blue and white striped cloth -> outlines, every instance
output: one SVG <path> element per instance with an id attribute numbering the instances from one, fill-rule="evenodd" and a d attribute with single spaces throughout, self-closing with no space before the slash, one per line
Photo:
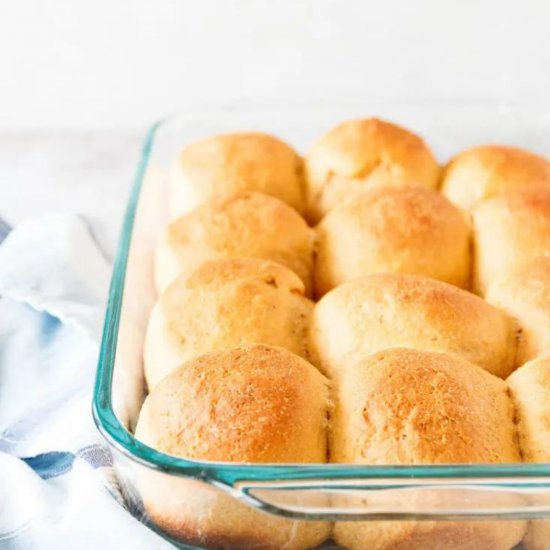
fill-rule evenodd
<path id="1" fill-rule="evenodd" d="M 127 513 L 114 473 L 111 454 L 96 431 L 91 415 L 91 398 L 99 338 L 110 271 L 110 262 L 98 245 L 88 224 L 78 216 L 67 215 L 49 217 L 23 224 L 12 231 L 8 224 L 0 219 L 0 271 L 0 549 L 43 550 L 73 548 L 84 549 L 164 549 L 173 547 Z"/>

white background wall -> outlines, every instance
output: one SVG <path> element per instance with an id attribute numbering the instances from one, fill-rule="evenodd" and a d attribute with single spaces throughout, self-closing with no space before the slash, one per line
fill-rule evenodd
<path id="1" fill-rule="evenodd" d="M 192 0 L 0 0 L 0 130 L 43 128 L 141 128 L 150 122 L 189 103 L 256 98 L 345 98 L 354 96 L 531 99 L 548 99 L 550 92 L 550 2 L 546 0 L 396 0 L 360 1 L 298 0 Z"/>

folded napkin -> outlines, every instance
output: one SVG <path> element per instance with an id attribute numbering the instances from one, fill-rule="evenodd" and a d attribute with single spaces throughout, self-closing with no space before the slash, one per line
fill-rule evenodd
<path id="1" fill-rule="evenodd" d="M 10 232 L 6 223 L 0 223 L 0 270 L 0 488 L 0 549 L 58 549 L 62 548 L 97 549 L 165 549 L 173 547 L 126 512 L 114 473 L 111 455 L 94 426 L 91 412 L 92 390 L 111 267 L 111 263 L 94 236 L 94 231 L 84 219 L 75 215 L 47 217 L 22 224 Z"/>

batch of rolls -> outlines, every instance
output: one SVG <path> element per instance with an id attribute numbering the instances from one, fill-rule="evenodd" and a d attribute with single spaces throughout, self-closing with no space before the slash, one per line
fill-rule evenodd
<path id="1" fill-rule="evenodd" d="M 332 463 L 390 465 L 550 462 L 550 161 L 532 153 L 508 146 L 479 146 L 457 154 L 445 168 L 440 166 L 423 140 L 408 130 L 376 118 L 344 122 L 319 139 L 303 159 L 287 144 L 261 132 L 218 135 L 184 147 L 170 175 L 170 219 L 157 250 L 155 275 L 159 296 L 150 319 L 144 347 L 144 368 L 149 391 L 137 424 L 136 437 L 157 450 L 191 459 L 256 463 Z M 509 550 L 522 540 L 528 550 L 550 550 L 550 529 L 542 522 L 507 521 L 461 522 L 347 522 L 295 521 L 259 512 L 197 481 L 177 480 L 157 474 L 142 479 L 140 488 L 146 509 L 152 520 L 174 536 L 208 548 L 308 549 L 330 538 L 343 548 L 373 550 Z"/>

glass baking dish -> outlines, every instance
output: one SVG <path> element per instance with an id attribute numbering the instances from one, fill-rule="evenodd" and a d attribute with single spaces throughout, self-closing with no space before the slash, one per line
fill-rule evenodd
<path id="1" fill-rule="evenodd" d="M 93 402 L 94 418 L 99 429 L 112 448 L 120 481 L 131 508 L 139 518 L 182 548 L 198 548 L 186 544 L 185 535 L 172 527 L 153 522 L 143 510 L 139 491 L 144 477 L 158 487 L 174 488 L 182 484 L 182 494 L 223 493 L 238 506 L 250 507 L 297 521 L 452 520 L 465 520 L 497 518 L 501 520 L 550 517 L 550 464 L 490 465 L 402 466 L 252 464 L 197 462 L 163 454 L 137 441 L 132 433 L 145 393 L 141 356 L 145 327 L 155 296 L 152 283 L 152 253 L 158 234 L 167 220 L 165 183 L 167 170 L 177 152 L 184 144 L 215 133 L 244 130 L 259 130 L 277 135 L 304 152 L 314 139 L 338 122 L 353 117 L 378 116 L 407 127 L 423 136 L 441 162 L 445 162 L 451 154 L 471 145 L 486 143 L 514 144 L 548 156 L 550 149 L 550 111 L 548 106 L 486 102 L 432 101 L 365 101 L 279 105 L 220 106 L 184 112 L 158 123 L 148 132 L 125 216 L 111 284 Z M 180 506 L 176 496 L 171 505 Z"/>

